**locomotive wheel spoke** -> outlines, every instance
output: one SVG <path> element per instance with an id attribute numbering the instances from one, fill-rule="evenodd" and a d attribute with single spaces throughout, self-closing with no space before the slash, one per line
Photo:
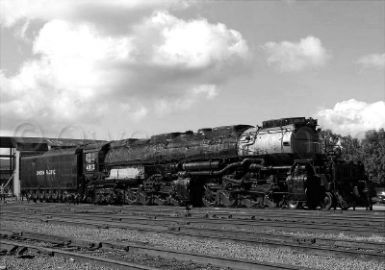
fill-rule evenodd
<path id="1" fill-rule="evenodd" d="M 341 208 L 343 210 L 347 210 L 350 206 L 348 202 L 340 195 L 338 195 L 338 204 Z"/>
<path id="2" fill-rule="evenodd" d="M 247 208 L 252 208 L 256 206 L 257 202 L 254 200 L 250 198 L 245 198 L 241 200 L 241 205 Z"/>
<path id="3" fill-rule="evenodd" d="M 205 187 L 205 191 L 204 195 L 202 199 L 203 204 L 207 207 L 212 207 L 216 205 L 217 203 L 217 192 L 213 191 L 208 188 Z"/>
<path id="4" fill-rule="evenodd" d="M 209 207 L 215 206 L 216 204 L 216 203 L 215 199 L 211 198 L 208 198 L 204 196 L 202 199 L 202 201 L 204 205 L 204 206 Z"/>
<path id="5" fill-rule="evenodd" d="M 277 207 L 277 203 L 268 196 L 265 196 L 264 201 L 264 206 L 266 207 L 270 207 L 272 208 Z"/>
<path id="6" fill-rule="evenodd" d="M 154 198 L 154 204 L 159 205 L 165 205 L 167 202 L 167 200 L 160 197 L 162 196 L 158 195 Z"/>
<path id="7" fill-rule="evenodd" d="M 172 198 L 171 201 L 171 205 L 175 206 L 179 206 L 180 204 L 180 202 L 176 199 Z"/>
<path id="8" fill-rule="evenodd" d="M 322 202 L 321 203 L 321 209 L 324 210 L 330 210 L 332 206 L 333 202 L 332 195 L 328 192 L 326 192 Z"/>
<path id="9" fill-rule="evenodd" d="M 144 192 L 139 192 L 138 195 L 138 202 L 143 205 L 150 205 L 151 201 L 151 197 L 149 196 Z"/>
<path id="10" fill-rule="evenodd" d="M 138 200 L 137 192 L 130 190 L 128 190 L 125 195 L 125 202 L 130 205 L 135 204 L 139 201 Z"/>
<path id="11" fill-rule="evenodd" d="M 265 206 L 265 201 L 263 196 L 258 196 L 256 200 L 257 204 L 255 205 L 259 208 L 264 208 Z"/>
<path id="12" fill-rule="evenodd" d="M 236 200 L 237 199 L 232 198 L 231 193 L 228 191 L 219 191 L 218 196 L 219 194 L 220 204 L 226 207 L 231 207 L 235 206 Z"/>
<path id="13" fill-rule="evenodd" d="M 176 198 L 173 196 L 171 194 L 167 200 L 167 204 L 175 206 L 177 206 L 181 205 L 180 201 Z"/>
<path id="14" fill-rule="evenodd" d="M 288 208 L 288 201 L 287 203 L 286 199 L 283 198 L 283 199 L 279 201 L 278 206 L 280 208 L 284 209 Z"/>

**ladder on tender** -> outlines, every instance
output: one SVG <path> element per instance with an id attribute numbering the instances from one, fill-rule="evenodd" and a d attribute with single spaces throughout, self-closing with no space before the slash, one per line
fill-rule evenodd
<path id="1" fill-rule="evenodd" d="M 9 185 L 14 177 L 14 174 L 12 174 L 9 178 L 5 184 L 1 184 L 0 189 L 0 195 L 5 195 Z"/>

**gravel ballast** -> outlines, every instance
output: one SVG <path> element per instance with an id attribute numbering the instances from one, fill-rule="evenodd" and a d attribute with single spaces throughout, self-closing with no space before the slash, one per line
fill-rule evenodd
<path id="1" fill-rule="evenodd" d="M 359 258 L 345 257 L 334 255 L 327 256 L 323 255 L 308 254 L 287 248 L 274 248 L 258 245 L 248 244 L 230 241 L 226 241 L 200 240 L 189 237 L 177 236 L 165 233 L 141 232 L 135 230 L 109 229 L 97 229 L 78 226 L 16 221 L 2 221 L 1 226 L 3 230 L 15 230 L 35 232 L 88 240 L 99 241 L 137 242 L 147 244 L 152 246 L 170 249 L 231 258 L 246 259 L 256 261 L 260 261 L 310 267 L 317 269 L 339 269 L 354 270 L 362 269 L 381 270 L 385 269 L 385 262 L 381 262 L 374 260 L 364 260 Z"/>

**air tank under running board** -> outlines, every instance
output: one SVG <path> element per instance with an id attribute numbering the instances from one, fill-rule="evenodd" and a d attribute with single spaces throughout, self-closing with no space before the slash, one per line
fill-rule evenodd
<path id="1" fill-rule="evenodd" d="M 203 162 L 198 162 L 184 163 L 182 166 L 183 170 L 188 171 L 193 171 L 206 170 L 210 170 L 217 169 L 220 167 L 221 163 L 220 161 L 205 161 Z"/>

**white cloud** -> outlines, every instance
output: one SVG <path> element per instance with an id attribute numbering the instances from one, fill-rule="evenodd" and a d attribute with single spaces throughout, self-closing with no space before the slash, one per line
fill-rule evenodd
<path id="1" fill-rule="evenodd" d="M 380 69 L 384 69 L 385 67 L 385 53 L 383 54 L 372 54 L 363 56 L 359 58 L 356 62 L 358 64 L 363 68 L 369 68 Z"/>
<path id="2" fill-rule="evenodd" d="M 350 135 L 354 137 L 363 138 L 366 131 L 376 129 L 385 128 L 385 102 L 381 101 L 370 103 L 355 100 L 355 99 L 348 100 L 337 103 L 332 109 L 323 109 L 317 113 L 321 127 L 325 129 L 330 129 L 335 132 L 342 135 Z"/>
<path id="3" fill-rule="evenodd" d="M 177 18 L 165 12 L 157 12 L 136 30 L 139 32 L 145 31 L 147 33 L 158 33 L 157 40 L 153 43 L 152 60 L 154 64 L 170 66 L 178 65 L 189 68 L 198 68 L 205 67 L 213 63 L 226 61 L 233 57 L 246 57 L 248 48 L 240 33 L 234 30 L 228 28 L 223 24 L 219 23 L 215 25 L 208 22 L 204 19 L 185 21 Z"/>
<path id="4" fill-rule="evenodd" d="M 279 43 L 275 42 L 267 42 L 263 47 L 263 48 L 268 56 L 267 61 L 268 64 L 277 68 L 282 72 L 301 71 L 307 68 L 318 67 L 325 65 L 330 56 L 326 49 L 322 45 L 321 41 L 317 37 L 309 36 L 302 39 L 298 42 L 283 41 Z"/>
<path id="5" fill-rule="evenodd" d="M 153 113 L 158 113 L 162 103 L 170 106 L 172 111 L 186 109 L 199 100 L 213 99 L 218 93 L 216 85 L 227 78 L 230 71 L 233 75 L 233 65 L 241 63 L 248 52 L 248 48 L 240 33 L 221 24 L 212 24 L 203 19 L 185 21 L 175 17 L 167 12 L 157 12 L 118 35 L 99 30 L 94 24 L 87 22 L 70 22 L 63 20 L 53 20 L 44 24 L 33 41 L 34 58 L 24 63 L 16 75 L 7 77 L 0 71 L 0 85 L 2 120 L 2 128 L 13 122 L 19 122 L 25 119 L 38 119 L 48 124 L 57 123 L 62 121 L 70 123 L 74 121 L 82 122 L 101 121 L 105 115 L 120 115 L 131 121 L 137 121 Z"/>
<path id="6" fill-rule="evenodd" d="M 95 28 L 88 25 L 75 25 L 62 21 L 55 20 L 48 23 L 42 28 L 34 43 L 33 52 L 41 58 L 24 63 L 19 73 L 12 77 L 8 78 L 1 76 L 1 87 L 2 105 L 7 108 L 15 110 L 15 116 L 22 118 L 26 116 L 34 117 L 52 118 L 56 120 L 73 120 L 88 114 L 91 109 L 90 103 L 98 99 L 98 95 L 108 92 L 112 75 L 108 68 L 104 68 L 106 64 L 112 65 L 122 61 L 129 61 L 131 46 L 128 38 L 113 38 L 100 36 Z"/>
<path id="7" fill-rule="evenodd" d="M 155 102 L 155 110 L 158 115 L 163 116 L 172 112 L 177 111 L 185 110 L 189 109 L 200 100 L 211 100 L 219 94 L 219 91 L 215 85 L 209 84 L 204 85 L 200 85 L 189 90 L 182 96 L 172 99 L 160 99 Z"/>
<path id="8" fill-rule="evenodd" d="M 41 30 L 34 43 L 33 49 L 34 53 L 42 55 L 40 62 L 47 60 L 48 67 L 53 77 L 52 83 L 55 88 L 64 88 L 69 90 L 82 91 L 92 88 L 99 87 L 105 83 L 107 76 L 109 66 L 123 62 L 128 62 L 132 60 L 130 55 L 133 49 L 133 46 L 129 37 L 114 37 L 102 36 L 92 25 L 86 24 L 75 25 L 62 21 L 55 20 L 46 24 Z M 106 67 L 102 65 L 110 64 Z"/>
<path id="9" fill-rule="evenodd" d="M 194 96 L 195 95 L 201 95 L 205 97 L 207 99 L 212 99 L 216 97 L 219 93 L 219 91 L 215 85 L 201 85 L 197 87 L 195 87 L 192 91 Z"/>
<path id="10" fill-rule="evenodd" d="M 12 26 L 21 20 L 38 20 L 48 21 L 56 19 L 72 20 L 77 18 L 81 19 L 89 16 L 93 14 L 100 16 L 107 13 L 126 12 L 131 10 L 134 11 L 145 9 L 180 7 L 186 7 L 189 3 L 184 0 L 112 0 L 100 0 L 96 1 L 92 0 L 59 0 L 61 1 L 53 0 L 1 0 L 1 10 L 0 23 L 8 27 Z"/>

